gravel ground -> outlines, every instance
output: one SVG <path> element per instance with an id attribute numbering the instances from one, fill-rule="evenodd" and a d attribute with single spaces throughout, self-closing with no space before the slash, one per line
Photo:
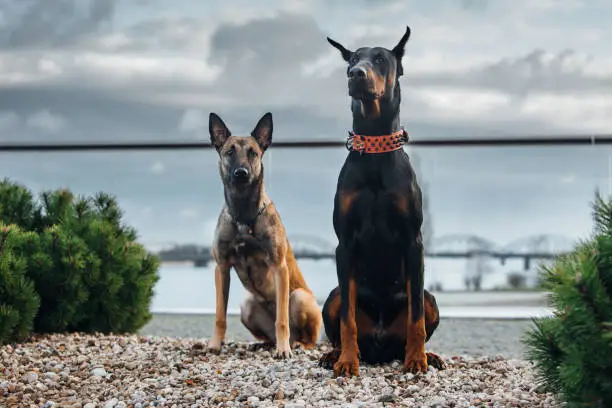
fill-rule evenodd
<path id="1" fill-rule="evenodd" d="M 487 358 L 454 357 L 447 359 L 448 369 L 439 372 L 432 368 L 427 374 L 416 376 L 401 373 L 399 362 L 381 367 L 361 366 L 361 377 L 352 379 L 332 378 L 331 372 L 318 367 L 317 359 L 328 346 L 320 346 L 314 351 L 296 350 L 292 359 L 284 361 L 273 360 L 269 351 L 250 351 L 247 343 L 229 343 L 218 356 L 205 353 L 205 344 L 194 340 L 162 337 L 116 336 L 86 336 L 73 334 L 48 336 L 31 339 L 29 343 L 0 347 L 0 407 L 104 407 L 108 408 L 158 406 L 181 407 L 380 407 L 384 406 L 409 407 L 560 407 L 551 395 L 540 393 L 536 386 L 529 363 L 519 360 L 505 360 L 501 357 Z"/>
<path id="2" fill-rule="evenodd" d="M 442 318 L 438 328 L 427 345 L 428 350 L 447 355 L 491 356 L 501 354 L 508 358 L 522 359 L 524 348 L 520 340 L 524 332 L 532 323 L 528 320 L 500 320 L 478 319 L 448 319 Z M 206 339 L 211 337 L 214 325 L 214 315 L 194 315 L 160 314 L 154 316 L 151 322 L 142 329 L 141 334 L 161 336 L 199 338 Z M 250 334 L 241 323 L 238 316 L 228 316 L 228 323 L 227 334 L 228 340 L 239 341 L 253 341 Z"/>

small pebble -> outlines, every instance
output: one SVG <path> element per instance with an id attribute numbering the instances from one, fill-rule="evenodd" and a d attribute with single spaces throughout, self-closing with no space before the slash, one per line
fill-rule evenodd
<path id="1" fill-rule="evenodd" d="M 112 398 L 104 404 L 104 408 L 115 408 L 119 402 L 117 398 Z"/>
<path id="2" fill-rule="evenodd" d="M 24 383 L 30 384 L 36 382 L 38 379 L 38 374 L 34 372 L 30 371 L 31 372 L 27 372 L 23 378 Z"/>
<path id="3" fill-rule="evenodd" d="M 101 377 L 106 377 L 108 374 L 104 368 L 102 367 L 96 367 L 91 370 L 91 374 L 94 376 Z"/>

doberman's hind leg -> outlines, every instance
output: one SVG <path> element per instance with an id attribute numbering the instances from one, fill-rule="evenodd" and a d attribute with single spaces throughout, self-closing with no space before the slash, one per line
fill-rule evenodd
<path id="1" fill-rule="evenodd" d="M 320 309 L 313 294 L 303 289 L 297 289 L 290 293 L 289 303 L 290 323 L 290 340 L 293 346 L 300 345 L 307 349 L 313 349 L 317 342 L 322 324 L 322 318 Z"/>
<path id="2" fill-rule="evenodd" d="M 323 307 L 322 314 L 325 333 L 333 348 L 330 352 L 325 353 L 319 360 L 319 365 L 324 368 L 332 370 L 339 357 L 341 352 L 340 333 L 340 292 L 339 287 L 335 287 L 330 293 Z"/>
<path id="3" fill-rule="evenodd" d="M 255 345 L 250 349 L 254 351 L 262 348 L 271 349 L 275 346 L 275 317 L 272 311 L 265 305 L 255 299 L 252 295 L 249 294 L 241 306 L 241 322 L 251 333 L 256 339 L 262 342 Z"/>

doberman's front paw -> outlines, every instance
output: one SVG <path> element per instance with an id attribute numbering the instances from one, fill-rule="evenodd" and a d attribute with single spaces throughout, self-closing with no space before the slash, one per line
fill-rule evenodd
<path id="1" fill-rule="evenodd" d="M 287 359 L 292 357 L 292 352 L 288 341 L 282 343 L 278 343 L 274 354 L 274 358 L 279 359 Z"/>
<path id="2" fill-rule="evenodd" d="M 316 343 L 312 342 L 294 341 L 291 346 L 292 349 L 298 349 L 313 350 L 316 345 Z"/>
<path id="3" fill-rule="evenodd" d="M 422 373 L 426 373 L 428 370 L 428 359 L 425 353 L 420 355 L 407 356 L 404 362 L 404 371 L 414 374 Z"/>
<path id="4" fill-rule="evenodd" d="M 319 360 L 319 366 L 326 369 L 333 369 L 340 356 L 341 352 L 341 350 L 337 348 L 333 348 L 330 352 L 325 353 Z"/>
<path id="5" fill-rule="evenodd" d="M 344 376 L 344 377 L 359 376 L 359 359 L 355 358 L 354 360 L 339 360 L 335 363 L 333 368 L 335 377 L 339 377 Z"/>
<path id="6" fill-rule="evenodd" d="M 429 353 L 426 353 L 427 357 L 427 361 L 428 365 L 433 367 L 439 370 L 443 370 L 446 369 L 446 364 L 444 360 L 439 355 L 432 353 L 428 352 Z"/>
<path id="7" fill-rule="evenodd" d="M 259 342 L 251 344 L 248 348 L 248 351 L 255 352 L 263 350 L 271 351 L 274 347 L 274 343 L 272 342 Z"/>

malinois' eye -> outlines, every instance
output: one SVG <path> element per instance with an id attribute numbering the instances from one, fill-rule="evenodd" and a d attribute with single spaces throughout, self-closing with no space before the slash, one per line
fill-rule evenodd
<path id="1" fill-rule="evenodd" d="M 228 149 L 226 153 L 227 156 L 229 156 L 233 155 L 234 151 L 234 148 L 232 147 Z"/>
<path id="2" fill-rule="evenodd" d="M 253 149 L 248 149 L 248 155 L 252 157 L 258 156 L 257 155 L 257 154 L 255 150 Z"/>

